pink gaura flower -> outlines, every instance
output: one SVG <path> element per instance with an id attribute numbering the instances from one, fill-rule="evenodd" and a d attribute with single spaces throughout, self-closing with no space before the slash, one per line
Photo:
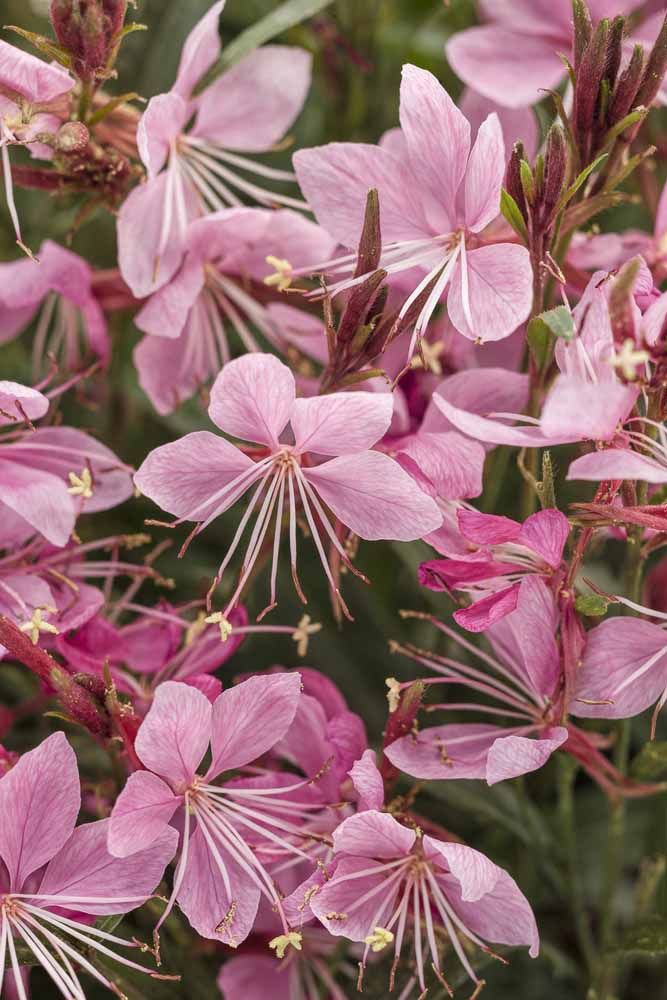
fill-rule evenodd
<path id="1" fill-rule="evenodd" d="M 485 24 L 455 33 L 446 46 L 446 55 L 455 72 L 466 83 L 490 99 L 511 108 L 521 108 L 541 100 L 545 90 L 556 88 L 565 75 L 561 54 L 570 55 L 573 37 L 571 0 L 479 0 L 478 5 Z M 638 7 L 645 7 L 639 0 L 589 0 L 588 6 L 594 21 L 618 15 L 626 15 Z M 658 0 L 648 7 L 650 16 L 636 31 L 633 40 L 651 44 L 657 35 L 662 19 L 663 4 Z"/>
<path id="2" fill-rule="evenodd" d="M 220 582 L 256 509 L 260 509 L 246 550 L 239 582 L 222 615 L 234 607 L 244 588 L 265 539 L 275 518 L 269 609 L 276 605 L 276 583 L 282 519 L 286 507 L 289 515 L 290 558 L 295 586 L 304 601 L 297 574 L 296 506 L 299 499 L 330 587 L 346 611 L 326 556 L 322 534 L 349 567 L 350 561 L 323 504 L 351 531 L 365 539 L 414 540 L 436 529 L 443 519 L 435 502 L 418 488 L 410 476 L 386 454 L 370 450 L 388 429 L 392 414 L 392 395 L 354 392 L 297 400 L 294 377 L 288 368 L 272 355 L 250 354 L 226 364 L 212 388 L 209 415 L 216 426 L 228 434 L 254 442 L 263 449 L 252 457 L 240 448 L 208 432 L 197 432 L 152 451 L 134 477 L 138 489 L 177 518 L 175 525 L 189 520 L 197 522 L 191 537 L 198 534 L 253 486 L 254 490 L 230 546 L 218 570 L 213 588 Z M 327 456 L 321 464 L 314 464 L 311 456 Z"/>
<path id="3" fill-rule="evenodd" d="M 302 201 L 267 190 L 243 175 L 251 174 L 272 181 L 294 181 L 294 175 L 249 159 L 245 154 L 269 152 L 284 136 L 301 110 L 310 85 L 311 57 L 307 50 L 271 44 L 254 50 L 216 79 L 199 96 L 193 96 L 196 85 L 221 54 L 218 24 L 226 0 L 218 0 L 192 31 L 184 45 L 176 81 L 169 92 L 152 98 L 139 124 L 137 142 L 148 176 L 147 182 L 134 190 L 121 208 L 118 221 L 119 263 L 124 278 L 136 296 L 142 298 L 170 279 L 179 264 L 188 223 L 201 214 L 243 204 L 244 197 L 266 206 L 308 207 Z"/>
<path id="4" fill-rule="evenodd" d="M 400 106 L 401 130 L 382 146 L 336 143 L 295 153 L 294 164 L 299 182 L 320 223 L 345 247 L 354 248 L 358 243 L 368 188 L 378 189 L 384 246 L 380 264 L 391 276 L 414 268 L 414 275 L 409 275 L 411 290 L 399 312 L 402 317 L 421 294 L 431 290 L 417 320 L 410 348 L 410 355 L 446 291 L 448 315 L 459 333 L 478 341 L 498 340 L 510 335 L 528 316 L 532 300 L 532 279 L 528 253 L 524 247 L 505 242 L 484 245 L 483 231 L 498 215 L 505 165 L 505 147 L 499 119 L 492 113 L 481 126 L 471 150 L 470 124 L 432 74 L 407 64 L 403 69 Z M 328 273 L 350 270 L 350 257 L 319 266 Z M 333 292 L 349 287 L 350 279 L 332 285 Z"/>
<path id="5" fill-rule="evenodd" d="M 33 374 L 36 379 L 42 373 L 46 354 L 57 357 L 66 371 L 79 371 L 91 353 L 106 363 L 111 352 L 104 314 L 92 290 L 92 270 L 84 259 L 48 239 L 39 249 L 39 268 L 29 259 L 0 264 L 0 344 L 16 337 L 37 317 L 33 349 Z"/>
<path id="6" fill-rule="evenodd" d="M 290 934 L 279 891 L 266 866 L 278 861 L 309 860 L 308 848 L 322 840 L 316 830 L 317 818 L 326 804 L 309 779 L 250 765 L 269 752 L 285 736 L 297 713 L 302 685 L 297 672 L 252 677 L 223 692 L 213 704 L 194 687 L 171 681 L 158 686 L 153 703 L 137 734 L 135 750 L 142 763 L 149 769 L 132 774 L 114 806 L 110 822 L 109 849 L 114 856 L 126 857 L 151 844 L 177 815 L 182 829 L 180 853 L 170 902 L 158 925 L 158 929 L 177 900 L 196 932 L 237 947 L 253 928 L 261 897 L 277 910 L 285 936 Z M 212 763 L 201 773 L 197 772 L 210 746 Z M 242 777 L 227 775 L 223 782 L 217 781 L 225 772 L 240 772 Z"/>
<path id="7" fill-rule="evenodd" d="M 92 921 L 99 916 L 123 914 L 143 904 L 152 895 L 176 849 L 177 833 L 164 828 L 149 847 L 121 860 L 107 851 L 108 819 L 75 827 L 82 800 L 75 754 L 62 733 L 55 733 L 22 757 L 0 780 L 0 994 L 6 965 L 21 980 L 16 942 L 27 948 L 64 997 L 81 998 L 85 995 L 76 968 L 82 970 L 118 996 L 122 995 L 112 978 L 86 956 L 91 952 L 157 978 L 164 978 L 119 954 L 114 947 L 139 947 L 141 942 L 129 941 L 97 928 Z M 18 997 L 25 1000 L 27 993 L 18 986 Z"/>
<path id="8" fill-rule="evenodd" d="M 303 920 L 314 915 L 333 936 L 343 936 L 366 945 L 360 965 L 360 984 L 370 952 L 378 953 L 388 948 L 394 951 L 389 987 L 392 991 L 407 936 L 412 933 L 415 971 L 400 996 L 407 997 L 417 985 L 423 997 L 426 993 L 426 969 L 430 966 L 441 985 L 451 994 L 442 970 L 438 939 L 444 934 L 475 987 L 474 998 L 484 986 L 474 970 L 460 938 L 490 953 L 485 939 L 505 945 L 527 945 L 533 958 L 539 951 L 539 938 L 531 907 L 510 875 L 482 854 L 460 843 L 445 842 L 423 833 L 415 824 L 407 826 L 382 811 L 381 780 L 370 753 L 355 768 L 354 779 L 364 787 L 375 786 L 369 808 L 343 821 L 333 833 L 334 859 L 328 870 L 320 870 L 291 895 L 285 904 Z"/>
<path id="9" fill-rule="evenodd" d="M 454 613 L 454 620 L 469 631 L 480 632 L 516 609 L 523 582 L 528 575 L 537 574 L 550 583 L 561 566 L 563 551 L 570 529 L 568 519 L 558 510 L 546 509 L 529 516 L 523 524 L 506 517 L 463 508 L 457 512 L 458 527 L 464 542 L 470 549 L 469 555 L 455 552 L 445 558 L 421 563 L 419 570 L 419 583 L 431 590 L 461 592 L 471 598 L 471 605 Z"/>
<path id="10" fill-rule="evenodd" d="M 168 413 L 216 375 L 232 355 L 229 342 L 231 332 L 246 351 L 260 350 L 251 326 L 259 331 L 264 341 L 284 352 L 292 340 L 280 321 L 282 313 L 272 311 L 258 301 L 256 291 L 276 271 L 267 261 L 267 257 L 296 266 L 331 253 L 334 246 L 332 239 L 315 224 L 288 210 L 234 208 L 215 213 L 191 224 L 185 236 L 183 262 L 172 278 L 150 298 L 135 318 L 136 325 L 147 335 L 135 349 L 134 358 L 141 385 L 160 414 Z"/>
<path id="11" fill-rule="evenodd" d="M 37 420 L 47 414 L 49 399 L 36 390 L 11 382 L 0 382 L 0 427 L 6 428 L 0 437 L 0 467 L 1 471 L 0 506 L 3 520 L 0 539 L 17 545 L 38 532 L 53 545 L 64 546 L 70 537 L 79 514 L 107 510 L 132 496 L 131 473 L 108 448 L 81 431 L 66 427 L 27 428 L 23 422 Z"/>

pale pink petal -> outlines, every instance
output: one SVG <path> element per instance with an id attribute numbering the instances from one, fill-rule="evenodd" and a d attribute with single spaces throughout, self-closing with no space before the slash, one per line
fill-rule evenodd
<path id="1" fill-rule="evenodd" d="M 570 0 L 478 0 L 478 7 L 481 15 L 484 19 L 529 35 L 550 36 L 558 39 L 561 47 L 567 47 L 570 41 L 572 8 Z M 610 15 L 609 4 L 617 5 L 612 15 L 620 12 L 622 8 L 618 0 L 592 0 L 588 5 L 595 20 Z"/>
<path id="2" fill-rule="evenodd" d="M 219 679 L 208 674 L 191 674 L 182 678 L 182 682 L 191 686 L 205 695 L 212 705 L 222 692 L 222 683 Z"/>
<path id="3" fill-rule="evenodd" d="M 40 392 L 34 389 L 15 382 L 2 380 L 0 384 L 0 426 L 10 425 L 14 423 L 20 423 L 23 419 L 23 414 L 34 421 L 39 419 L 45 415 L 49 407 L 49 399 Z"/>
<path id="4" fill-rule="evenodd" d="M 568 730 L 563 727 L 552 727 L 535 739 L 514 735 L 498 738 L 488 752 L 486 779 L 489 785 L 537 770 L 544 765 L 554 751 L 558 749 L 568 739 Z"/>
<path id="5" fill-rule="evenodd" d="M 113 857 L 106 848 L 111 820 L 105 819 L 79 826 L 59 852 L 48 865 L 38 891 L 44 894 L 91 898 L 100 897 L 102 902 L 76 902 L 71 909 L 86 913 L 103 915 L 117 913 L 121 914 L 140 905 L 150 896 L 161 880 L 166 866 L 174 856 L 178 841 L 177 831 L 170 828 L 163 829 L 147 849 L 140 849 L 129 858 Z M 127 897 L 139 897 L 135 902 L 129 903 L 122 901 Z"/>
<path id="6" fill-rule="evenodd" d="M 74 528 L 75 520 L 74 505 L 64 482 L 49 473 L 11 461 L 6 461 L 4 454 L 0 460 L 2 483 L 0 490 L 0 500 L 54 545 L 61 546 L 65 545 L 69 539 Z"/>
<path id="7" fill-rule="evenodd" d="M 358 857 L 398 858 L 410 852 L 416 840 L 415 830 L 404 826 L 391 815 L 370 809 L 348 818 L 339 825 L 333 833 L 334 849 L 336 853 L 343 853 Z"/>
<path id="8" fill-rule="evenodd" d="M 553 697 L 561 676 L 560 657 L 555 637 L 559 618 L 557 606 L 553 593 L 544 580 L 534 575 L 529 575 L 520 580 L 516 610 L 489 626 L 486 634 L 496 654 L 517 676 L 524 687 L 534 692 L 538 700 L 543 702 Z"/>
<path id="9" fill-rule="evenodd" d="M 59 584 L 53 580 L 52 592 L 55 605 L 58 609 L 58 627 L 62 633 L 80 628 L 98 613 L 105 602 L 104 594 L 99 589 L 77 580 L 77 592 L 75 598 L 68 584 Z"/>
<path id="10" fill-rule="evenodd" d="M 457 513 L 457 521 L 462 534 L 470 541 L 480 545 L 493 545 L 516 540 L 520 534 L 521 528 L 520 523 L 504 516 L 489 514 L 473 510 L 460 509 Z"/>
<path id="11" fill-rule="evenodd" d="M 449 879 L 445 878 L 439 880 L 441 886 L 446 892 L 448 900 L 465 924 L 474 933 L 491 942 L 509 945 L 524 945 L 528 947 L 530 956 L 535 958 L 539 951 L 539 936 L 534 916 L 528 901 L 509 874 L 502 869 L 498 869 L 498 877 L 492 889 L 479 900 L 468 902 L 463 900 L 460 889 Z"/>
<path id="12" fill-rule="evenodd" d="M 400 96 L 400 122 L 408 148 L 412 170 L 423 186 L 424 207 L 432 224 L 442 232 L 453 231 L 456 222 L 455 208 L 458 191 L 464 177 L 470 149 L 470 125 L 439 82 L 430 72 L 408 64 L 403 66 Z"/>
<path id="13" fill-rule="evenodd" d="M 181 335 L 185 326 L 190 312 L 205 284 L 205 274 L 200 261 L 187 259 L 183 266 L 174 278 L 154 294 L 137 314 L 134 321 L 139 330 L 157 337 L 174 339 Z"/>
<path id="14" fill-rule="evenodd" d="M 465 187 L 465 219 L 467 228 L 474 232 L 479 232 L 498 216 L 500 205 L 500 194 L 504 179 L 506 158 L 504 138 L 499 118 L 494 112 L 481 125 L 471 152 L 466 172 Z"/>
<path id="15" fill-rule="evenodd" d="M 116 801 L 110 819 L 108 834 L 108 849 L 114 857 L 126 857 L 153 844 L 166 828 L 182 801 L 182 796 L 174 794 L 166 783 L 159 776 L 147 771 L 138 771 L 131 774 Z"/>
<path id="16" fill-rule="evenodd" d="M 442 863 L 459 884 L 462 899 L 468 902 L 478 901 L 494 889 L 502 870 L 483 854 L 463 844 L 442 841 L 427 835 L 423 838 L 425 852 Z"/>
<path id="17" fill-rule="evenodd" d="M 19 93 L 30 103 L 48 103 L 71 90 L 75 86 L 75 81 L 64 68 L 54 63 L 49 63 L 29 53 L 0 40 L 0 85 L 4 92 Z"/>
<path id="18" fill-rule="evenodd" d="M 384 454 L 371 451 L 332 459 L 315 468 L 306 469 L 303 474 L 340 521 L 361 537 L 368 540 L 387 539 L 410 541 L 420 538 L 439 527 L 442 522 L 442 515 L 434 500 L 421 490 L 399 464 Z"/>
<path id="19" fill-rule="evenodd" d="M 580 434 L 560 435 L 555 439 L 547 436 L 539 426 L 510 426 L 455 407 L 439 395 L 434 394 L 433 402 L 450 423 L 463 433 L 491 444 L 506 444 L 522 447 L 546 447 L 559 443 L 567 443 L 580 440 Z"/>
<path id="20" fill-rule="evenodd" d="M 585 480 L 598 482 L 604 480 L 641 480 L 654 484 L 662 484 L 667 482 L 667 467 L 648 457 L 625 448 L 611 448 L 599 451 L 594 451 L 577 459 L 569 465 L 567 480 Z"/>
<path id="21" fill-rule="evenodd" d="M 218 862 L 208 846 L 200 828 L 191 837 L 185 874 L 178 896 L 178 902 L 193 928 L 204 937 L 218 940 L 234 948 L 238 947 L 249 934 L 255 921 L 260 898 L 260 893 L 254 881 L 238 864 L 222 844 L 216 843 L 218 853 L 226 871 L 231 890 L 231 895 L 227 892 Z"/>
<path id="22" fill-rule="evenodd" d="M 558 55 L 566 46 L 555 38 L 541 37 L 537 34 L 528 36 L 494 25 L 471 28 L 454 34 L 446 46 L 446 56 L 454 71 L 464 82 L 495 102 L 514 108 L 525 107 L 542 99 L 545 90 L 555 88 L 566 73 Z"/>
<path id="23" fill-rule="evenodd" d="M 667 634 L 657 625 L 642 619 L 615 617 L 588 631 L 582 664 L 577 675 L 577 684 L 570 710 L 574 715 L 591 718 L 628 718 L 638 714 L 655 703 L 667 687 Z"/>
<path id="24" fill-rule="evenodd" d="M 254 275 L 262 280 L 270 274 L 273 270 L 266 260 L 267 253 L 287 259 L 294 268 L 299 268 L 331 259 L 336 255 L 337 243 L 324 228 L 297 212 L 287 209 L 267 210 L 268 221 L 264 234 L 256 242 L 255 252 L 261 267 L 257 267 L 250 258 L 244 264 Z M 312 313 L 302 313 L 302 315 L 312 318 Z"/>
<path id="25" fill-rule="evenodd" d="M 224 148 L 247 152 L 265 152 L 280 141 L 299 115 L 308 93 L 311 77 L 312 55 L 304 49 L 278 45 L 266 45 L 252 51 L 228 70 L 203 92 L 199 100 L 196 120 L 192 132 L 194 136 L 207 139 Z"/>
<path id="26" fill-rule="evenodd" d="M 217 977 L 217 983 L 224 1000 L 265 1000 L 269 997 L 273 1000 L 294 1000 L 300 989 L 297 964 L 293 962 L 287 968 L 278 962 L 275 957 L 260 953 L 251 952 L 225 961 Z"/>
<path id="27" fill-rule="evenodd" d="M 310 908 L 329 933 L 335 936 L 344 936 L 350 940 L 362 942 L 378 925 L 378 908 L 385 903 L 380 917 L 386 920 L 394 912 L 399 886 L 397 882 L 389 885 L 385 892 L 377 892 L 359 906 L 352 906 L 387 879 L 384 873 L 345 879 L 350 875 L 375 867 L 374 852 L 365 857 L 343 857 L 337 866 L 335 876 L 310 896 Z"/>
<path id="28" fill-rule="evenodd" d="M 75 754 L 63 733 L 58 731 L 43 741 L 37 748 L 22 755 L 16 765 L 0 779 L 0 856 L 6 865 L 12 888 L 20 892 L 26 878 L 51 859 L 63 846 L 71 835 L 75 825 L 81 802 L 78 769 Z"/>
<path id="29" fill-rule="evenodd" d="M 592 383 L 573 376 L 559 375 L 543 406 L 540 424 L 545 435 L 555 440 L 573 440 L 576 434 L 579 440 L 609 440 L 614 437 L 619 425 L 625 420 L 635 403 L 638 393 L 637 387 L 618 382 L 610 383 Z"/>
<path id="30" fill-rule="evenodd" d="M 361 143 L 332 143 L 325 146 L 298 151 L 292 158 L 300 186 L 318 221 L 339 243 L 350 248 L 356 248 L 361 234 L 367 195 L 370 188 L 378 189 L 382 235 L 385 242 L 415 239 L 433 235 L 433 230 L 426 221 L 418 196 L 416 181 L 408 166 L 385 149 Z"/>
<path id="31" fill-rule="evenodd" d="M 421 431 L 406 444 L 402 445 L 396 457 L 404 469 L 412 475 L 416 474 L 417 482 L 425 491 L 443 499 L 452 500 L 479 496 L 483 488 L 483 472 L 486 453 L 482 445 L 454 432 L 432 433 Z"/>
<path id="32" fill-rule="evenodd" d="M 357 795 L 357 807 L 359 811 L 372 810 L 380 811 L 384 804 L 384 784 L 376 763 L 376 756 L 373 750 L 368 749 L 363 754 L 360 759 L 356 761 L 349 772 Z"/>
<path id="33" fill-rule="evenodd" d="M 452 426 L 437 405 L 435 397 L 441 397 L 460 410 L 484 416 L 492 412 L 521 413 L 528 402 L 529 390 L 528 376 L 501 368 L 492 367 L 458 372 L 442 381 L 435 391 L 426 411 L 422 425 L 422 431 L 451 430 Z"/>
<path id="34" fill-rule="evenodd" d="M 326 338 L 325 328 L 322 320 L 300 309 L 281 303 L 269 303 L 267 307 L 267 313 L 271 323 L 277 331 L 281 339 L 307 357 L 323 365 L 328 362 L 329 354 Z"/>
<path id="35" fill-rule="evenodd" d="M 211 706 L 205 696 L 188 685 L 169 681 L 158 686 L 150 709 L 140 727 L 135 743 L 136 752 L 145 766 L 170 782 L 175 787 L 189 785 L 208 747 L 211 736 Z"/>
<path id="36" fill-rule="evenodd" d="M 521 584 L 520 582 L 499 590 L 461 610 L 454 612 L 453 616 L 458 625 L 472 632 L 483 632 L 501 619 L 516 610 Z"/>
<path id="37" fill-rule="evenodd" d="M 667 234 L 667 182 L 663 187 L 660 197 L 656 213 L 654 233 L 655 239 L 658 241 Z"/>
<path id="38" fill-rule="evenodd" d="M 172 90 L 186 99 L 190 97 L 198 82 L 219 56 L 221 51 L 221 43 L 219 31 L 219 20 L 225 5 L 225 0 L 217 0 L 191 31 L 186 40 L 183 47 L 176 80 Z"/>
<path id="39" fill-rule="evenodd" d="M 365 451 L 373 446 L 387 431 L 392 420 L 393 403 L 391 394 L 374 394 L 358 392 L 332 394 L 295 401 L 291 417 L 291 423 L 295 438 L 295 447 L 299 453 L 308 452 L 330 456 L 336 456 Z"/>
<path id="40" fill-rule="evenodd" d="M 286 672 L 273 675 L 254 676 L 224 691 L 213 706 L 212 719 L 212 762 L 208 772 L 209 780 L 225 770 L 230 770 L 252 762 L 273 747 L 284 735 L 294 719 L 301 694 L 301 680 L 298 672 Z"/>
<path id="41" fill-rule="evenodd" d="M 532 303 L 532 273 L 528 251 L 523 247 L 516 244 L 496 244 L 469 251 L 466 255 L 469 310 L 473 325 L 471 329 L 466 314 L 463 283 L 464 267 L 461 258 L 454 272 L 447 300 L 447 308 L 450 319 L 459 332 L 470 339 L 484 342 L 501 340 L 508 336 L 528 317 Z"/>
<path id="42" fill-rule="evenodd" d="M 642 321 L 642 330 L 646 341 L 648 345 L 653 346 L 657 344 L 664 335 L 667 324 L 667 293 L 664 293 L 648 307 L 644 315 Z"/>
<path id="43" fill-rule="evenodd" d="M 486 759 L 488 751 L 496 739 L 504 735 L 505 730 L 499 726 L 474 723 L 466 723 L 429 727 L 399 739 L 385 748 L 385 755 L 394 766 L 412 776 L 425 779 L 484 779 L 486 775 Z"/>
<path id="44" fill-rule="evenodd" d="M 252 460 L 237 448 L 222 438 L 209 432 L 202 431 L 189 434 L 179 440 L 160 447 L 151 452 L 142 464 L 135 476 L 135 483 L 138 489 L 164 510 L 176 516 L 199 521 L 203 520 L 218 507 L 224 509 L 223 504 L 210 499 L 240 474 L 252 468 Z M 235 494 L 227 494 L 228 504 L 233 502 Z"/>
<path id="45" fill-rule="evenodd" d="M 149 180 L 153 180 L 167 162 L 172 144 L 184 129 L 189 115 L 187 102 L 174 91 L 152 97 L 137 127 L 137 145 L 141 159 L 146 168 Z"/>
<path id="46" fill-rule="evenodd" d="M 479 93 L 471 87 L 466 87 L 459 101 L 459 107 L 470 123 L 474 135 L 490 113 L 495 112 L 500 120 L 505 146 L 506 156 L 508 159 L 515 141 L 522 141 L 528 157 L 532 159 L 536 154 L 539 143 L 539 125 L 534 111 L 529 108 L 514 109 L 505 107 Z"/>
<path id="47" fill-rule="evenodd" d="M 522 525 L 517 540 L 539 554 L 549 565 L 555 569 L 560 565 L 564 549 L 570 530 L 569 520 L 560 511 L 553 509 L 546 509 L 530 515 Z"/>
<path id="48" fill-rule="evenodd" d="M 289 368 L 271 354 L 249 354 L 236 359 L 224 366 L 212 388 L 209 415 L 212 421 L 224 432 L 244 440 L 267 445 L 277 449 L 279 437 L 289 420 L 294 404 L 296 391 L 294 377 Z"/>
<path id="49" fill-rule="evenodd" d="M 183 402 L 193 396 L 200 387 L 218 374 L 219 364 L 217 360 L 201 359 L 194 347 L 193 339 L 201 337 L 202 333 L 195 316 L 191 315 L 181 336 L 175 339 L 169 339 L 162 336 L 145 336 L 136 346 L 133 352 L 133 359 L 140 385 L 161 417 L 171 413 Z"/>

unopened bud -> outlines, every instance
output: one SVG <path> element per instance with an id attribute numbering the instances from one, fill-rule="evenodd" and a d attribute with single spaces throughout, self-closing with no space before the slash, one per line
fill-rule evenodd
<path id="1" fill-rule="evenodd" d="M 603 19 L 598 24 L 582 57 L 576 81 L 573 118 L 577 135 L 580 139 L 590 136 L 595 121 L 600 89 L 607 65 L 610 36 L 610 24 L 608 19 Z"/>
<path id="2" fill-rule="evenodd" d="M 549 131 L 546 142 L 543 191 L 542 200 L 544 221 L 548 223 L 551 215 L 561 196 L 568 173 L 568 153 L 566 137 L 564 131 L 560 125 L 554 124 Z"/>
<path id="3" fill-rule="evenodd" d="M 643 46 L 635 45 L 630 61 L 618 80 L 616 88 L 611 101 L 609 112 L 609 124 L 613 125 L 623 119 L 637 104 L 637 94 L 644 74 L 645 62 L 645 55 Z"/>
<path id="4" fill-rule="evenodd" d="M 70 154 L 81 153 L 87 148 L 90 137 L 88 129 L 82 122 L 76 121 L 68 122 L 61 126 L 56 135 L 55 146 L 58 152 L 66 154 Z"/>
<path id="5" fill-rule="evenodd" d="M 511 155 L 508 163 L 505 186 L 508 192 L 516 203 L 524 220 L 528 220 L 528 211 L 523 188 L 521 181 L 521 163 L 525 158 L 525 151 L 522 142 L 516 142 L 513 147 Z"/>
<path id="6" fill-rule="evenodd" d="M 583 54 L 588 46 L 592 35 L 592 22 L 590 13 L 587 4 L 584 0 L 573 0 L 574 49 L 574 64 L 575 72 L 578 71 Z"/>
<path id="7" fill-rule="evenodd" d="M 649 108 L 660 90 L 667 68 L 667 15 L 663 22 L 661 29 L 650 53 L 645 73 L 634 103 Z"/>
<path id="8" fill-rule="evenodd" d="M 109 67 L 110 58 L 118 41 L 127 9 L 127 0 L 52 0 L 50 13 L 54 30 L 60 44 L 71 56 L 74 70 L 82 79 L 87 80 L 103 75 Z"/>

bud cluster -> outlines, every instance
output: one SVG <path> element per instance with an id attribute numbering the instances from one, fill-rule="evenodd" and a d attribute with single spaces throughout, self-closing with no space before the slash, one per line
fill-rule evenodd
<path id="1" fill-rule="evenodd" d="M 127 0 L 52 0 L 50 13 L 54 30 L 61 47 L 71 57 L 73 71 L 84 82 L 91 83 L 104 80 L 111 71 L 121 36 L 127 8 Z"/>

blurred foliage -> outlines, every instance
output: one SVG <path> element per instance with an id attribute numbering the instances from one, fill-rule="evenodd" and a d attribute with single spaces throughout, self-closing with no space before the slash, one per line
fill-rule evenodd
<path id="1" fill-rule="evenodd" d="M 430 782 L 416 806 L 511 871 L 535 908 L 543 940 L 542 956 L 536 962 L 516 951 L 508 968 L 493 962 L 483 969 L 489 1000 L 591 1000 L 566 897 L 566 846 L 556 801 L 558 761 L 553 760 L 538 773 L 492 789 L 475 782 Z M 340 139 L 374 141 L 397 122 L 400 65 L 408 60 L 433 71 L 455 96 L 461 87 L 445 62 L 443 47 L 450 34 L 474 22 L 473 0 L 339 0 L 315 20 L 292 29 L 279 40 L 307 47 L 315 55 L 315 76 L 310 99 L 293 132 L 294 148 Z M 384 678 L 413 676 L 412 664 L 390 656 L 387 643 L 393 636 L 433 648 L 437 639 L 425 623 L 401 621 L 399 608 L 425 608 L 446 617 L 453 610 L 448 598 L 418 589 L 415 568 L 428 551 L 426 545 L 362 545 L 357 564 L 372 579 L 371 588 L 346 576 L 345 595 L 356 621 L 337 629 L 323 576 L 308 545 L 302 545 L 300 575 L 309 599 L 308 612 L 327 627 L 313 641 L 307 660 L 333 678 L 366 722 L 371 743 L 378 744 L 386 715 Z M 628 803 L 621 891 L 616 901 L 628 944 L 618 1000 L 667 1000 L 666 952 L 667 890 L 663 865 L 652 882 L 648 904 L 639 892 L 648 861 L 664 853 L 667 834 L 667 796 Z M 125 460 L 138 465 L 149 450 L 188 431 L 209 426 L 203 405 L 193 401 L 167 420 L 158 418 L 137 384 L 130 354 L 139 336 L 128 315 L 113 316 L 114 357 L 108 379 L 93 380 L 63 403 L 63 418 L 99 436 Z M 146 98 L 169 88 L 174 77 L 184 36 L 209 7 L 211 0 L 138 0 L 135 17 L 150 28 L 127 39 L 119 61 L 120 90 L 135 89 Z M 170 919 L 163 950 L 166 970 L 185 974 L 181 986 L 134 979 L 122 984 L 129 997 L 208 999 L 217 995 L 214 979 L 221 957 L 215 943 L 197 940 L 180 917 Z M 610 810 L 602 793 L 580 774 L 574 786 L 576 837 L 574 860 L 584 907 L 595 921 L 605 862 Z M 160 562 L 162 572 L 176 580 L 175 599 L 203 595 L 230 539 L 236 514 L 219 520 L 192 544 L 184 561 L 176 560 L 177 543 Z M 35 247 L 47 236 L 64 242 L 77 207 L 53 203 L 44 193 L 17 193 L 27 242 Z M 500 449 L 489 459 L 483 508 L 514 514 L 519 480 L 513 456 Z M 297 666 L 296 651 L 288 637 L 248 640 L 229 666 L 229 673 L 263 669 L 274 663 Z M 99 211 L 74 236 L 71 247 L 100 267 L 114 266 L 114 220 Z M 156 515 L 146 500 L 134 500 L 113 511 L 87 519 L 80 527 L 83 538 L 140 530 L 144 518 Z M 228 0 L 222 23 L 223 40 L 229 40 L 275 7 L 274 0 Z M 41 31 L 47 27 L 43 0 L 2 0 L 2 21 Z M 588 576 L 607 590 L 618 586 L 623 545 L 611 542 L 586 569 Z M 20 669 L 3 665 L 0 675 L 0 701 L 14 704 L 34 695 L 34 684 Z M 80 732 L 69 731 L 87 777 L 109 773 L 109 761 Z M 4 377 L 30 382 L 29 352 L 24 340 L 4 347 Z M 9 745 L 22 749 L 35 744 L 56 723 L 28 715 L 11 734 Z M 280 604 L 271 617 L 277 624 L 295 623 L 303 613 L 286 572 L 279 588 Z M 607 216 L 603 228 L 651 225 L 640 200 Z M 573 499 L 590 499 L 590 488 L 563 483 L 564 457 L 556 470 L 556 494 L 562 509 Z M 123 923 L 127 933 L 149 936 L 154 921 L 148 907 Z M 369 970 L 364 997 L 385 997 L 386 968 Z M 0 255 L 4 260 L 17 256 L 5 209 L 1 208 Z M 638 753 L 648 737 L 648 723 L 642 718 L 632 725 L 632 754 Z M 260 575 L 249 608 L 258 612 L 265 604 L 266 573 Z M 47 1000 L 55 994 L 45 979 L 34 978 L 34 998 Z M 665 121 L 661 112 L 650 126 L 656 134 Z M 278 166 L 290 160 L 287 152 L 274 156 Z M 645 754 L 637 766 L 643 776 L 649 763 Z M 108 996 L 89 985 L 89 998 Z M 146 601 L 160 597 L 147 586 Z M 667 738 L 664 719 L 658 733 Z M 167 534 L 155 528 L 156 541 Z"/>

